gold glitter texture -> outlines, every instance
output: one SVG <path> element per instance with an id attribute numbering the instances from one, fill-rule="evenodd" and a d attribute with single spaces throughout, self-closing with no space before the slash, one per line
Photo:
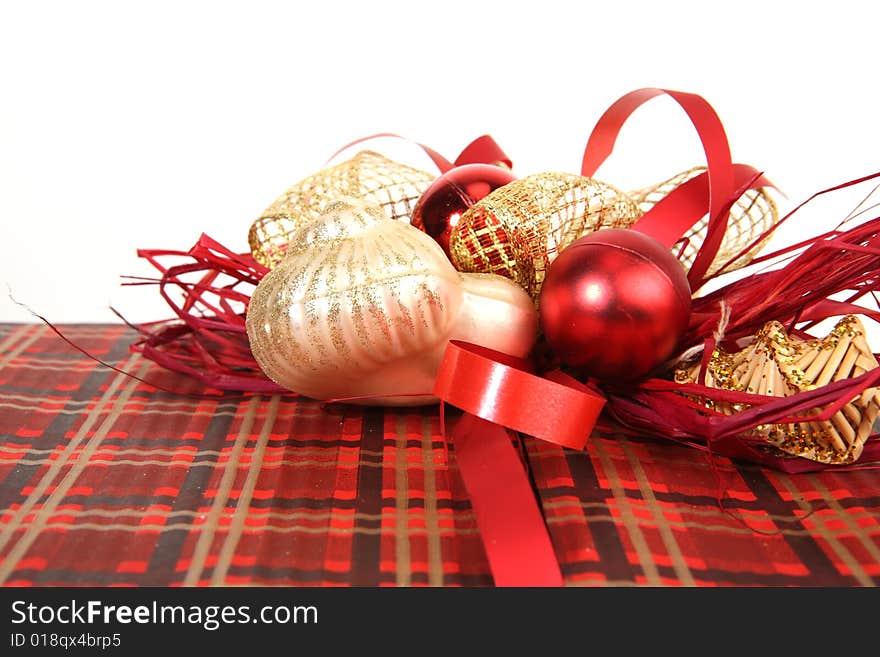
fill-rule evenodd
<path id="1" fill-rule="evenodd" d="M 707 273 L 711 276 L 732 258 L 738 256 L 756 240 L 779 221 L 778 208 L 766 187 L 755 190 L 747 190 L 731 207 L 729 221 L 720 248 Z M 628 193 L 637 204 L 644 214 L 679 186 L 706 171 L 706 167 L 695 167 L 658 184 Z M 685 236 L 686 242 L 683 252 L 677 245 L 673 250 L 688 271 L 707 235 L 708 216 L 705 216 L 691 228 Z M 726 271 L 732 271 L 747 265 L 768 240 L 764 239 L 746 254 L 729 267 Z"/>
<path id="2" fill-rule="evenodd" d="M 460 271 L 499 274 L 518 282 L 536 301 L 548 267 L 561 250 L 579 238 L 598 229 L 629 226 L 642 215 L 635 202 L 614 187 L 593 179 L 566 173 L 542 173 L 521 178 L 493 191 L 465 212 L 451 234 L 450 251 L 453 262 Z"/>
<path id="3" fill-rule="evenodd" d="M 322 170 L 288 188 L 251 226 L 248 238 L 251 251 L 255 259 L 266 267 L 274 268 L 287 252 L 292 234 L 299 228 L 317 219 L 333 202 L 350 196 L 380 207 L 386 216 L 392 219 L 409 223 L 415 204 L 436 176 L 394 161 L 372 151 L 361 151 L 349 160 Z"/>
<path id="4" fill-rule="evenodd" d="M 779 322 L 768 322 L 746 348 L 736 353 L 727 353 L 719 349 L 714 352 L 706 372 L 706 386 L 770 396 L 787 396 L 821 387 L 835 381 L 858 376 L 879 366 L 867 343 L 863 326 L 856 316 L 850 315 L 841 319 L 829 335 L 822 339 L 802 340 L 789 335 Z M 880 388 L 872 387 L 866 389 L 844 406 L 827 421 L 812 421 L 793 424 L 779 424 L 757 427 L 754 432 L 767 442 L 786 453 L 829 464 L 849 463 L 858 459 L 880 409 Z M 746 405 L 706 400 L 707 406 L 728 416 L 744 409 Z M 676 370 L 675 377 L 678 382 L 697 382 L 700 368 L 698 364 Z M 815 409 L 807 415 L 818 415 L 821 410 Z"/>

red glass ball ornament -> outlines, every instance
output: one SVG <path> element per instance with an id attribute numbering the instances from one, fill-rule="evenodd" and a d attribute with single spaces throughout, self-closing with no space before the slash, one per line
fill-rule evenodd
<path id="1" fill-rule="evenodd" d="M 540 295 L 541 324 L 548 342 L 563 363 L 580 369 L 584 374 L 606 381 L 625 381 L 643 377 L 673 354 L 689 322 L 691 305 L 691 292 L 684 270 L 676 258 L 658 241 L 642 233 L 627 229 L 606 229 L 594 232 L 572 243 L 550 264 Z"/>
<path id="2" fill-rule="evenodd" d="M 421 196 L 413 212 L 411 224 L 432 236 L 449 256 L 449 242 L 452 231 L 465 211 L 488 194 L 516 179 L 512 172 L 504 167 L 487 164 L 468 164 L 455 167 L 438 177 Z"/>

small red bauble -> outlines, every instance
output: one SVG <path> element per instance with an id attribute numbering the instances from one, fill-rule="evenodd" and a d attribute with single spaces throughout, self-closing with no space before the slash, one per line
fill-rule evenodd
<path id="1" fill-rule="evenodd" d="M 449 240 L 453 229 L 465 211 L 488 194 L 516 179 L 509 169 L 489 164 L 468 164 L 456 167 L 439 176 L 421 196 L 414 209 L 411 221 L 412 225 L 432 236 L 449 256 Z"/>
<path id="2" fill-rule="evenodd" d="M 643 377 L 673 354 L 689 322 L 691 303 L 690 288 L 682 266 L 666 248 L 654 239 L 640 232 L 624 229 L 605 229 L 590 234 L 572 243 L 550 264 L 540 295 L 541 324 L 548 342 L 562 362 L 581 369 L 584 374 L 606 381 L 624 381 Z"/>

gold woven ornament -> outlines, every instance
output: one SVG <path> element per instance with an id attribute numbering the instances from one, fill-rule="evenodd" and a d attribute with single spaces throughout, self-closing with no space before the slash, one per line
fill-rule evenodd
<path id="1" fill-rule="evenodd" d="M 717 388 L 782 397 L 817 388 L 835 381 L 858 376 L 879 366 L 867 343 L 863 326 L 857 317 L 851 315 L 842 318 L 828 336 L 820 339 L 802 340 L 788 335 L 782 325 L 776 321 L 767 323 L 748 347 L 731 355 L 719 349 L 714 352 L 706 372 L 706 385 Z M 858 459 L 880 409 L 880 388 L 871 386 L 844 406 L 827 421 L 759 426 L 755 432 L 770 444 L 786 453 L 829 464 L 849 463 Z M 676 370 L 675 379 L 680 382 L 697 382 L 700 364 Z M 707 406 L 727 415 L 743 410 L 745 405 L 707 400 Z M 821 412 L 816 408 L 812 415 Z"/>
<path id="2" fill-rule="evenodd" d="M 598 229 L 628 227 L 642 215 L 634 200 L 610 185 L 587 177 L 565 173 L 540 173 L 516 180 L 492 192 L 467 210 L 461 217 L 450 238 L 450 251 L 453 262 L 459 271 L 501 274 L 520 284 L 537 301 L 547 268 L 561 250 L 579 238 Z"/>
<path id="3" fill-rule="evenodd" d="M 731 207 L 729 221 L 720 248 L 707 273 L 711 275 L 717 271 L 732 258 L 740 254 L 756 239 L 779 221 L 778 208 L 766 187 L 755 190 L 747 190 Z M 643 213 L 647 212 L 657 203 L 678 187 L 700 174 L 706 171 L 706 167 L 695 167 L 660 183 L 638 190 L 629 192 L 630 197 L 636 202 Z M 673 250 L 688 271 L 693 263 L 697 252 L 705 240 L 708 224 L 708 215 L 693 226 L 685 236 L 687 242 L 682 252 L 678 245 Z M 747 254 L 740 258 L 727 269 L 731 271 L 744 267 L 750 262 L 767 240 L 765 239 Z"/>
<path id="4" fill-rule="evenodd" d="M 257 261 L 272 269 L 285 255 L 292 234 L 302 227 L 317 219 L 333 202 L 346 198 L 354 198 L 380 207 L 389 218 L 409 223 L 415 204 L 436 176 L 432 174 L 397 162 L 371 151 L 361 151 L 349 160 L 322 170 L 288 188 L 250 227 L 248 239 L 252 254 Z"/>

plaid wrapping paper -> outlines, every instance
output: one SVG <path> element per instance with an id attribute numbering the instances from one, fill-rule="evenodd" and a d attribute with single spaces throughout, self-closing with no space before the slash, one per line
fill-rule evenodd
<path id="1" fill-rule="evenodd" d="M 127 327 L 88 325 L 61 327 L 66 336 L 92 354 L 181 394 L 172 394 L 109 370 L 72 349 L 43 325 L 0 325 L 0 582 L 6 585 L 80 586 L 278 585 L 459 586 L 491 585 L 492 580 L 468 498 L 455 465 L 454 449 L 440 434 L 438 409 L 369 409 L 333 407 L 291 396 L 241 395 L 204 390 L 196 383 L 166 372 L 127 350 L 135 335 Z M 718 478 L 704 455 L 672 444 L 595 435 L 581 454 L 527 438 L 522 445 L 566 582 L 572 585 L 759 585 L 872 586 L 880 582 L 880 470 L 790 476 L 719 458 L 715 463 L 727 496 L 724 513 L 717 503 Z"/>

